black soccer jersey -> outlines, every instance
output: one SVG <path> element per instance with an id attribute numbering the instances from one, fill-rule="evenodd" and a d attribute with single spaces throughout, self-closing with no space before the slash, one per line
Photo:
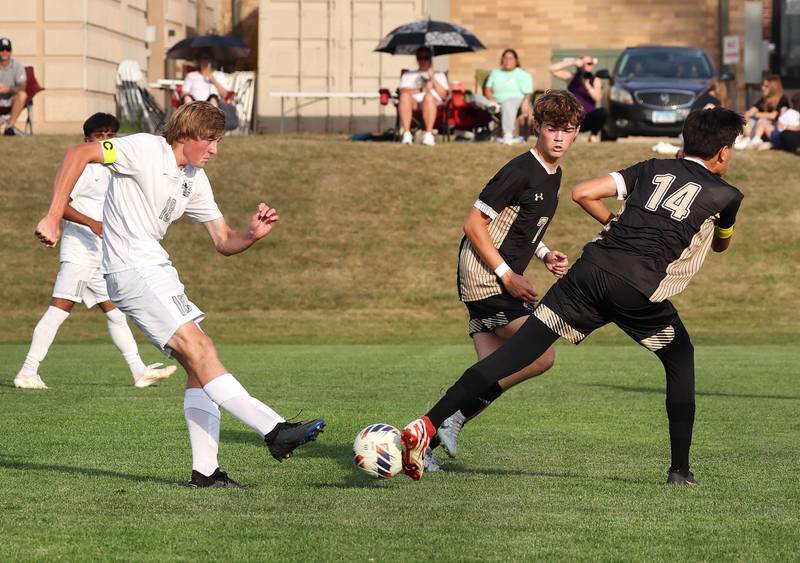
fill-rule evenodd
<path id="1" fill-rule="evenodd" d="M 700 268 L 708 252 L 716 228 L 720 236 L 730 236 L 743 195 L 740 191 L 706 168 L 699 160 L 688 157 L 681 159 L 652 159 L 611 174 L 617 184 L 618 195 L 625 200 L 621 211 L 594 240 L 585 246 L 582 258 L 613 274 L 623 278 L 654 302 L 662 301 L 682 291 Z"/>
<path id="2" fill-rule="evenodd" d="M 492 242 L 510 268 L 519 275 L 523 274 L 556 211 L 561 178 L 560 166 L 552 175 L 530 150 L 511 160 L 490 180 L 475 203 L 475 207 L 491 218 L 488 229 Z M 461 241 L 459 256 L 458 273 L 459 294 L 462 301 L 475 301 L 505 293 L 505 289 L 489 266 L 484 263 L 466 236 Z"/>

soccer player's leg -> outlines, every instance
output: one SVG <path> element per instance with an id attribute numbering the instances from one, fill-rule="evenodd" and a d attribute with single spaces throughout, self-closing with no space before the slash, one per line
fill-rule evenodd
<path id="1" fill-rule="evenodd" d="M 15 387 L 29 389 L 44 389 L 48 388 L 38 373 L 39 366 L 46 356 L 60 327 L 68 317 L 75 303 L 80 303 L 83 299 L 92 269 L 81 265 L 62 261 L 54 286 L 50 305 L 34 329 L 30 347 L 22 366 L 14 380 Z"/>
<path id="2" fill-rule="evenodd" d="M 169 355 L 173 355 L 196 380 L 212 401 L 264 437 L 272 455 L 278 459 L 288 458 L 296 447 L 314 439 L 324 426 L 324 420 L 319 419 L 305 423 L 288 423 L 272 409 L 249 394 L 241 384 L 221 363 L 212 340 L 196 324 L 204 318 L 204 313 L 186 297 L 183 286 L 174 268 L 168 264 L 106 275 L 109 294 L 113 302 L 135 322 L 152 343 Z"/>
<path id="3" fill-rule="evenodd" d="M 532 312 L 532 308 L 521 302 L 505 296 L 498 296 L 466 304 L 470 314 L 469 328 L 478 359 L 480 360 L 492 354 L 518 331 Z M 528 366 L 494 384 L 478 398 L 446 419 L 437 430 L 437 435 L 432 439 L 431 449 L 441 444 L 450 457 L 455 457 L 457 453 L 459 433 L 465 424 L 474 418 L 502 394 L 515 385 L 545 372 L 555 363 L 555 349 L 551 346 L 547 351 Z"/>
<path id="4" fill-rule="evenodd" d="M 423 468 L 422 455 L 429 442 L 434 431 L 451 415 L 483 395 L 494 384 L 526 367 L 543 354 L 561 336 L 576 344 L 580 342 L 593 330 L 605 324 L 606 320 L 579 288 L 582 284 L 580 260 L 567 275 L 559 280 L 547 293 L 539 306 L 512 337 L 494 353 L 469 368 L 465 372 L 425 416 L 412 422 L 403 430 L 402 437 L 404 472 L 414 479 L 421 478 Z"/>
<path id="5" fill-rule="evenodd" d="M 696 406 L 695 396 L 694 350 L 689 336 L 674 306 L 668 301 L 652 303 L 643 295 L 628 288 L 625 293 L 616 292 L 615 303 L 616 312 L 614 322 L 642 346 L 655 353 L 664 366 L 666 381 L 666 410 L 668 418 L 671 453 L 671 463 L 668 472 L 668 484 L 694 485 L 698 484 L 689 468 L 689 454 L 691 445 Z"/>
<path id="6" fill-rule="evenodd" d="M 173 365 L 166 366 L 162 363 L 156 363 L 145 365 L 139 354 L 138 346 L 127 322 L 125 315 L 106 296 L 106 300 L 98 301 L 98 307 L 105 314 L 108 328 L 112 341 L 119 351 L 126 362 L 133 378 L 135 387 L 140 388 L 145 388 L 169 377 L 177 368 Z"/>

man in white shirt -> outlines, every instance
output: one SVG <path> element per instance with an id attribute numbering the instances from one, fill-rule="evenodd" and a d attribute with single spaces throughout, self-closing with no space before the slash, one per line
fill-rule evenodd
<path id="1" fill-rule="evenodd" d="M 435 145 L 435 139 L 432 133 L 439 107 L 448 96 L 449 86 L 446 75 L 442 72 L 435 72 L 432 65 L 432 51 L 427 47 L 420 47 L 416 52 L 416 57 L 419 67 L 417 71 L 407 71 L 402 74 L 399 87 L 398 113 L 403 131 L 402 144 L 413 144 L 413 137 L 410 131 L 413 111 L 421 107 L 425 131 L 422 142 L 423 145 L 431 146 Z"/>
<path id="2" fill-rule="evenodd" d="M 168 377 L 176 370 L 175 366 L 160 367 L 164 364 L 145 365 L 140 358 L 137 345 L 124 315 L 109 299 L 105 281 L 100 270 L 102 254 L 102 213 L 106 192 L 111 181 L 111 172 L 100 164 L 91 164 L 85 167 L 70 194 L 70 202 L 65 211 L 60 251 L 61 266 L 56 279 L 50 305 L 34 329 L 31 345 L 22 367 L 13 381 L 16 388 L 33 389 L 48 389 L 38 373 L 39 365 L 44 359 L 61 325 L 68 317 L 75 303 L 84 302 L 88 309 L 96 304 L 105 313 L 111 338 L 128 364 L 137 388 L 143 388 Z M 83 124 L 84 142 L 95 144 L 99 141 L 115 137 L 120 125 L 115 116 L 104 113 L 95 113 Z"/>
<path id="3" fill-rule="evenodd" d="M 103 267 L 110 296 L 116 305 L 132 319 L 154 345 L 179 361 L 188 374 L 184 407 L 192 451 L 192 475 L 188 485 L 194 487 L 239 487 L 217 464 L 221 407 L 262 436 L 273 457 L 280 461 L 289 457 L 295 448 L 315 439 L 326 425 L 322 418 L 300 423 L 289 423 L 268 406 L 250 395 L 237 379 L 222 365 L 212 340 L 198 326 L 205 315 L 188 297 L 167 253 L 159 243 L 170 224 L 184 214 L 205 227 L 216 250 L 225 256 L 241 253 L 270 232 L 278 218 L 276 210 L 261 202 L 245 229 L 236 232 L 230 228 L 218 208 L 203 167 L 216 152 L 224 131 L 225 113 L 207 102 L 195 102 L 182 106 L 171 116 L 161 136 L 142 134 L 70 148 L 56 176 L 51 204 L 47 214 L 38 224 L 36 234 L 45 245 L 53 246 L 59 238 L 59 223 L 65 207 L 69 187 L 86 164 L 97 161 L 111 166 L 115 178 L 107 194 L 103 217 L 104 244 Z"/>
<path id="4" fill-rule="evenodd" d="M 182 85 L 181 95 L 183 104 L 195 101 L 208 101 L 218 107 L 230 89 L 230 85 L 225 74 L 220 71 L 215 71 L 213 67 L 214 59 L 212 54 L 205 52 L 198 57 L 198 70 L 188 73 Z"/>

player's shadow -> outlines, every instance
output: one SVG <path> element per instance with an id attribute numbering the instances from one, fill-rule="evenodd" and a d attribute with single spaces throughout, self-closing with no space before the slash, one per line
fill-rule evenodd
<path id="1" fill-rule="evenodd" d="M 24 471 L 45 471 L 70 475 L 74 475 L 90 477 L 108 477 L 143 483 L 150 482 L 164 485 L 177 486 L 181 484 L 176 481 L 158 477 L 128 474 L 123 472 L 101 469 L 52 464 L 48 464 L 19 461 L 0 454 L 0 469 L 6 469 Z"/>
<path id="2" fill-rule="evenodd" d="M 311 458 L 332 460 L 340 467 L 345 474 L 342 480 L 334 482 L 311 483 L 311 487 L 331 489 L 372 488 L 381 488 L 387 485 L 387 480 L 374 479 L 358 471 L 354 465 L 352 449 L 352 443 L 339 443 L 327 440 L 324 433 L 315 442 L 294 451 L 293 459 Z M 239 430 L 222 430 L 220 434 L 220 443 L 237 443 L 258 445 L 264 447 L 263 442 L 255 433 Z M 287 463 L 291 463 L 290 459 Z"/>
<path id="3" fill-rule="evenodd" d="M 466 467 L 460 464 L 456 464 L 448 463 L 443 468 L 443 474 L 479 475 L 487 475 L 503 477 L 512 476 L 536 478 L 570 479 L 583 480 L 602 480 L 632 484 L 648 484 L 649 481 L 642 479 L 633 479 L 614 476 L 602 477 L 591 476 L 568 471 L 544 471 L 475 467 Z"/>
<path id="4" fill-rule="evenodd" d="M 781 395 L 771 394 L 744 394 L 720 392 L 710 392 L 696 391 L 696 395 L 701 396 L 758 399 L 795 400 L 800 400 L 800 396 Z M 604 388 L 630 392 L 664 394 L 665 390 L 663 387 L 630 386 L 614 384 L 599 384 L 581 384 L 584 386 Z"/>

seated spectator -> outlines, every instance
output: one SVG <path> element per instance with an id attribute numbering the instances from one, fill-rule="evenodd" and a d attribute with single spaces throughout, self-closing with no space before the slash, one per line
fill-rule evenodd
<path id="1" fill-rule="evenodd" d="M 9 38 L 0 38 L 0 107 L 10 108 L 9 119 L 4 134 L 9 136 L 26 134 L 16 127 L 16 122 L 20 114 L 25 107 L 27 101 L 26 86 L 26 74 L 24 65 L 15 59 L 11 58 L 12 44 Z"/>
<path id="2" fill-rule="evenodd" d="M 226 76 L 223 72 L 214 70 L 214 58 L 210 52 L 202 52 L 197 59 L 198 70 L 189 73 L 184 80 L 181 95 L 183 104 L 190 103 L 194 101 L 208 101 L 213 105 L 219 107 L 230 87 Z"/>
<path id="3" fill-rule="evenodd" d="M 511 145 L 514 141 L 514 128 L 519 110 L 524 115 L 531 115 L 531 99 L 533 92 L 533 80 L 531 74 L 521 68 L 516 50 L 510 48 L 503 51 L 501 58 L 501 67 L 493 70 L 487 79 L 484 88 L 484 95 L 475 95 L 474 99 L 476 104 L 487 109 L 494 109 L 499 106 L 501 114 L 501 122 L 503 142 Z"/>
<path id="4" fill-rule="evenodd" d="M 789 133 L 800 134 L 800 92 L 793 94 L 791 100 L 792 108 L 784 109 L 780 115 L 774 127 L 767 125 L 763 126 L 763 134 L 769 136 L 771 142 L 759 144 L 757 148 L 768 147 L 779 149 L 784 149 L 784 143 L 786 139 L 791 139 L 792 134 L 784 135 L 783 132 Z M 762 132 L 757 129 L 763 125 L 759 123 L 756 128 L 756 136 Z"/>
<path id="5" fill-rule="evenodd" d="M 578 58 L 567 58 L 550 66 L 549 69 L 552 75 L 567 82 L 567 90 L 573 93 L 583 106 L 586 114 L 581 124 L 581 131 L 590 131 L 589 142 L 600 141 L 600 134 L 607 119 L 607 113 L 605 109 L 598 106 L 602 98 L 602 84 L 599 78 L 593 74 L 597 60 L 590 55 L 584 55 Z M 571 66 L 575 67 L 574 73 L 567 70 Z"/>
<path id="6" fill-rule="evenodd" d="M 398 112 L 403 133 L 402 144 L 413 144 L 413 137 L 410 131 L 413 111 L 421 107 L 425 132 L 423 137 L 422 144 L 430 146 L 435 145 L 435 139 L 432 132 L 435 123 L 439 105 L 447 98 L 449 87 L 446 75 L 442 72 L 434 71 L 432 63 L 432 51 L 427 47 L 420 47 L 416 52 L 416 57 L 418 64 L 418 70 L 404 72 L 400 80 L 399 91 Z"/>
<path id="7" fill-rule="evenodd" d="M 692 104 L 690 111 L 694 111 L 700 109 L 710 109 L 716 107 L 727 107 L 728 103 L 727 96 L 727 88 L 724 82 L 718 79 L 713 79 L 707 90 L 698 96 Z"/>
<path id="8" fill-rule="evenodd" d="M 743 134 L 734 144 L 735 149 L 756 148 L 762 142 L 768 140 L 761 137 L 766 125 L 774 125 L 784 108 L 790 108 L 789 100 L 783 95 L 783 89 L 780 77 L 776 75 L 769 75 L 764 78 L 761 85 L 762 97 L 743 114 L 747 123 Z M 759 130 L 759 137 L 755 135 L 759 122 L 763 125 Z"/>

